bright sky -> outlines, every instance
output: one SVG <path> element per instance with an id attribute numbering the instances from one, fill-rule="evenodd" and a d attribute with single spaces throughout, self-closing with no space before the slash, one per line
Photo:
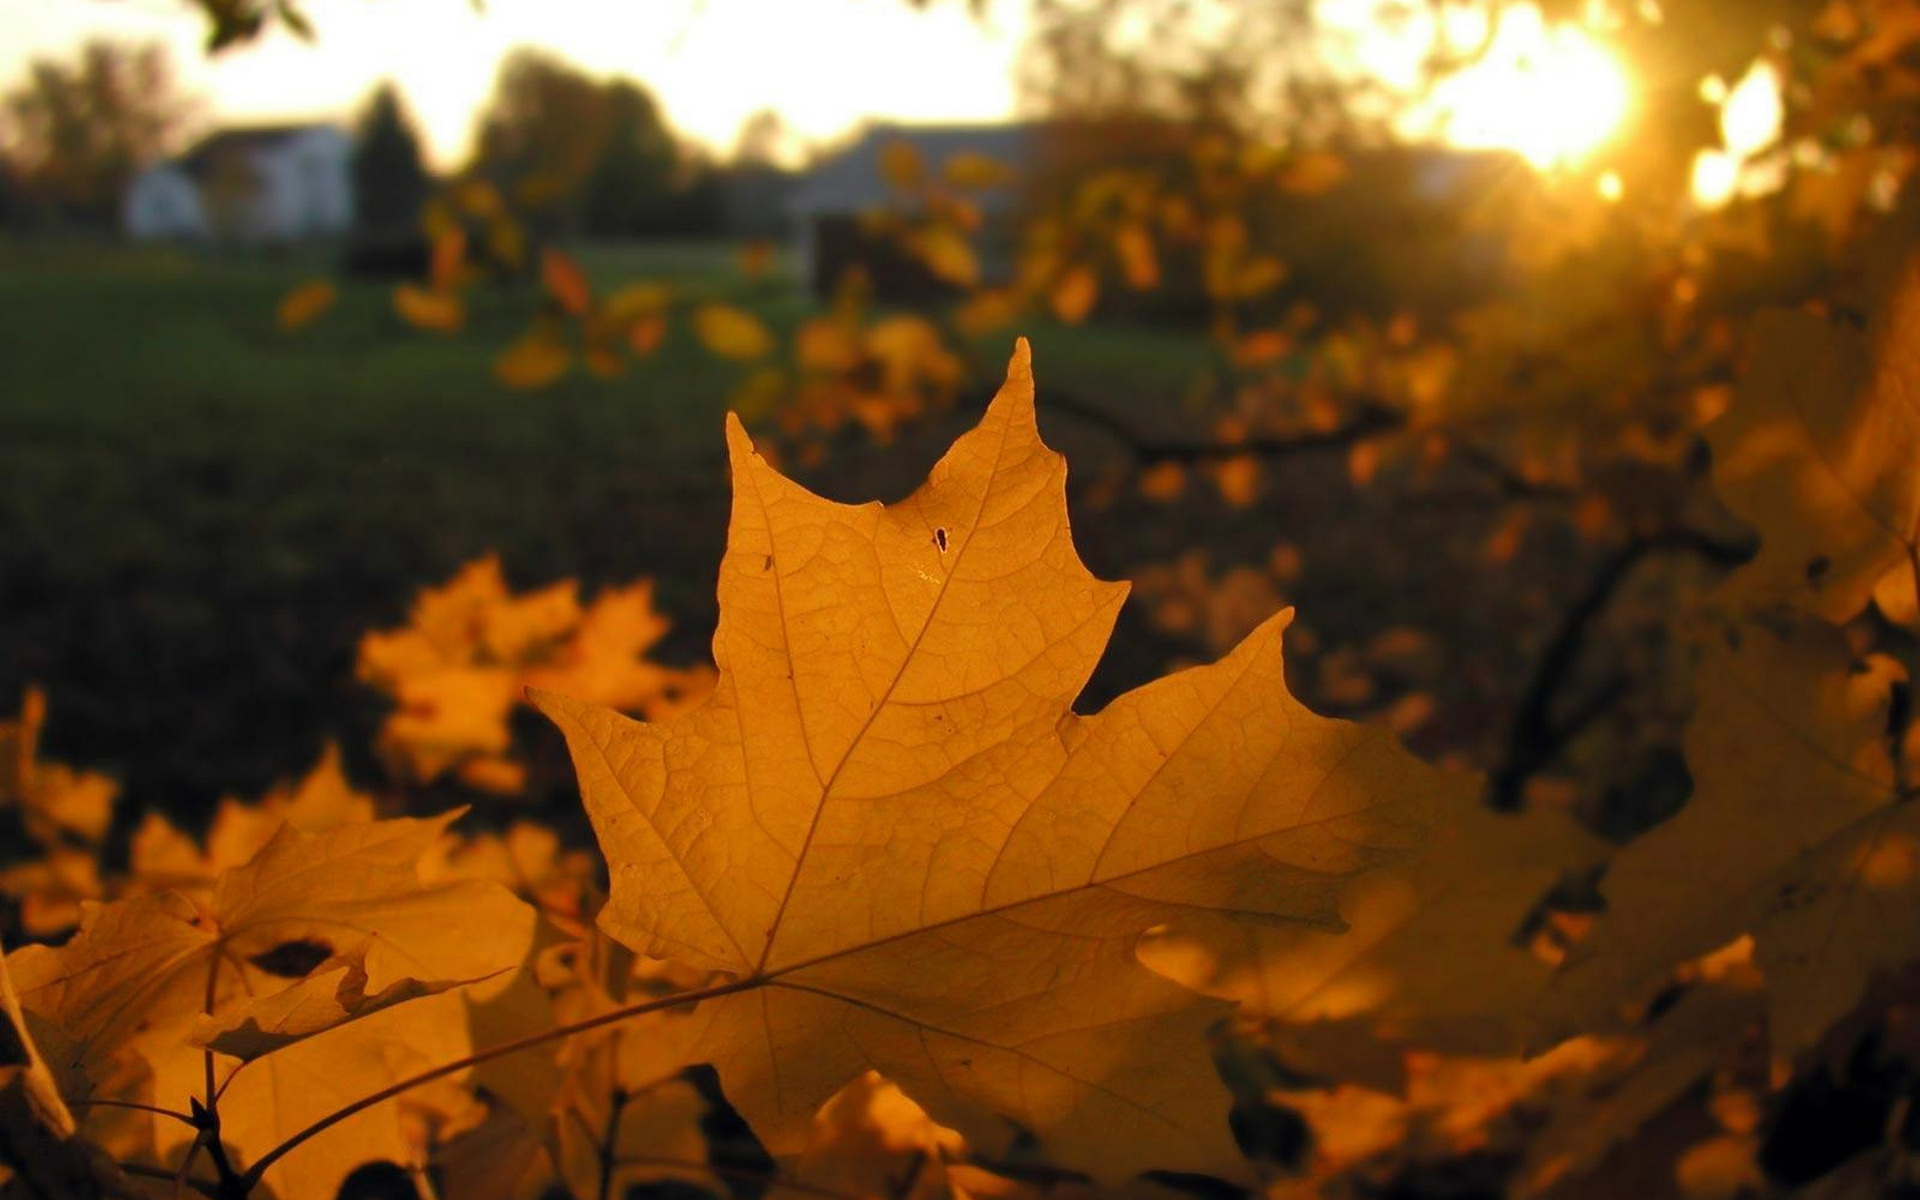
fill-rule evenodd
<path id="1" fill-rule="evenodd" d="M 0 0 L 0 84 L 17 77 L 38 56 L 70 57 L 80 42 L 95 35 L 167 43 L 186 90 L 202 98 L 207 122 L 221 124 L 346 116 L 382 78 L 398 81 L 424 131 L 434 163 L 451 167 L 464 157 L 477 112 L 491 89 L 502 58 L 519 45 L 541 46 L 593 73 L 638 78 L 655 92 L 676 128 L 722 153 L 731 147 L 743 121 L 758 110 L 774 108 L 802 144 L 832 140 L 867 120 L 921 121 L 994 120 L 1014 115 L 1015 69 L 1030 0 L 989 0 L 983 21 L 964 0 L 937 0 L 919 10 L 905 0 L 486 0 L 478 11 L 470 0 L 304 0 L 319 33 L 313 44 L 281 31 L 217 56 L 204 54 L 205 20 L 182 0 Z M 1543 170 L 1579 163 L 1608 141 L 1633 103 L 1633 79 L 1599 42 L 1579 29 L 1548 27 L 1532 4 L 1507 8 L 1483 60 L 1401 115 L 1402 133 L 1464 146 L 1513 148 Z M 1395 88 L 1412 88 L 1433 37 L 1443 29 L 1454 46 L 1476 44 L 1486 35 L 1484 15 L 1467 9 L 1438 18 L 1422 5 L 1401 21 L 1381 18 L 1388 0 L 1315 0 L 1331 36 L 1327 51 Z"/>
<path id="2" fill-rule="evenodd" d="M 678 130 L 724 152 L 749 114 L 772 107 L 804 141 L 829 140 L 865 120 L 987 120 L 1011 116 L 1015 101 L 1013 70 L 1026 6 L 1018 0 L 994 0 L 980 22 L 957 0 L 945 0 L 919 12 L 901 0 L 487 0 L 478 12 L 468 0 L 307 0 L 319 36 L 312 44 L 280 32 L 214 57 L 204 54 L 205 19 L 179 0 L 4 0 L 0 5 L 0 82 L 16 79 L 35 56 L 70 57 L 78 43 L 93 35 L 166 43 L 184 87 L 204 100 L 209 121 L 221 123 L 336 117 L 349 113 L 383 77 L 398 81 L 423 129 L 431 158 L 444 167 L 460 160 L 503 56 L 518 45 L 544 46 L 592 73 L 623 73 L 649 85 Z"/>

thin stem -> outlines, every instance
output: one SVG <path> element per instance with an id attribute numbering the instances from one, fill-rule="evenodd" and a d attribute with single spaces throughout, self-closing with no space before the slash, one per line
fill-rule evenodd
<path id="1" fill-rule="evenodd" d="M 599 1177 L 597 1189 L 598 1200 L 610 1200 L 616 1159 L 620 1121 L 629 1097 L 616 1081 L 610 1091 L 607 1119 L 598 1144 Z M 607 1059 L 614 1072 L 618 1071 L 618 1057 L 619 1033 L 611 1035 Z"/>
<path id="2" fill-rule="evenodd" d="M 240 1179 L 242 1193 L 257 1185 L 271 1167 L 292 1150 L 335 1125 L 367 1109 L 423 1085 L 477 1065 L 655 1011 L 745 991 L 763 984 L 766 979 L 756 976 L 729 983 L 666 996 L 617 1009 L 583 1020 L 530 1034 L 411 1076 L 332 1112 L 284 1140 L 258 1160 Z"/>
<path id="3" fill-rule="evenodd" d="M 204 1086 L 204 1103 L 209 1112 L 214 1112 L 218 1097 L 215 1082 L 214 1053 L 210 1046 L 203 1049 Z M 214 1010 L 217 991 L 217 979 L 221 956 L 216 952 L 210 959 L 203 1006 L 204 1013 L 211 1017 Z"/>
<path id="4" fill-rule="evenodd" d="M 86 1099 L 72 1102 L 69 1107 L 75 1109 L 98 1107 L 119 1108 L 147 1112 L 155 1115 L 167 1117 L 197 1129 L 199 1123 L 189 1114 L 158 1106 L 137 1102 L 103 1099 Z"/>

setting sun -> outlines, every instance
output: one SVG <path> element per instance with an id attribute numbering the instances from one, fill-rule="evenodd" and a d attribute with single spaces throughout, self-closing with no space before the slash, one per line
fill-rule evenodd
<path id="1" fill-rule="evenodd" d="M 1615 133 L 1631 106 L 1631 87 L 1624 67 L 1602 44 L 1574 26 L 1546 26 L 1536 8 L 1512 9 L 1481 61 L 1444 82 L 1432 97 L 1448 142 L 1464 148 L 1513 150 L 1541 170 L 1564 166 L 1583 160 Z"/>

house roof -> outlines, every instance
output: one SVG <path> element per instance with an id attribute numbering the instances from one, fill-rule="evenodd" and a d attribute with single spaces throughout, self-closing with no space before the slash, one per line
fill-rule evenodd
<path id="1" fill-rule="evenodd" d="M 339 132 L 339 126 L 329 122 L 306 122 L 269 124 L 223 129 L 207 135 L 174 160 L 174 165 L 198 178 L 211 170 L 216 163 L 233 153 L 248 153 L 273 148 L 301 135 L 319 131 Z"/>
<path id="2" fill-rule="evenodd" d="M 938 173 L 946 162 L 959 155 L 979 155 L 1015 169 L 1028 165 L 1036 152 L 1040 126 L 1033 124 L 998 123 L 918 125 L 884 124 L 874 126 L 850 146 L 811 168 L 795 189 L 788 206 L 791 213 L 802 217 L 825 213 L 857 213 L 885 205 L 892 193 L 882 173 L 882 153 L 889 144 L 905 143 L 914 147 L 931 172 Z M 1009 206 L 1013 201 L 1010 188 L 998 186 L 976 197 L 982 208 L 991 212 Z"/>

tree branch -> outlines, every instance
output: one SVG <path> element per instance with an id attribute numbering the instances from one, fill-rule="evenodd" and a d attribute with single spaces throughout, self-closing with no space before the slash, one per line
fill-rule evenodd
<path id="1" fill-rule="evenodd" d="M 1064 414 L 1101 432 L 1124 447 L 1140 468 L 1164 463 L 1191 464 L 1221 461 L 1247 455 L 1259 457 L 1283 457 L 1298 453 L 1349 446 L 1370 437 L 1405 427 L 1405 414 L 1373 403 L 1360 406 L 1344 423 L 1325 429 L 1305 429 L 1295 432 L 1257 436 L 1238 441 L 1160 440 L 1145 435 L 1103 407 L 1073 397 L 1050 393 L 1042 412 Z"/>
<path id="2" fill-rule="evenodd" d="M 1654 553 L 1687 552 L 1719 565 L 1734 566 L 1751 558 L 1752 545 L 1725 541 L 1691 528 L 1676 528 L 1631 538 L 1604 560 L 1584 591 L 1567 611 L 1540 657 L 1519 701 L 1503 760 L 1489 778 L 1488 803 L 1497 810 L 1514 811 L 1522 806 L 1526 784 L 1553 761 L 1590 723 L 1612 707 L 1627 689 L 1627 680 L 1615 678 L 1563 720 L 1554 717 L 1556 699 L 1582 656 L 1593 626 L 1640 563 Z"/>

